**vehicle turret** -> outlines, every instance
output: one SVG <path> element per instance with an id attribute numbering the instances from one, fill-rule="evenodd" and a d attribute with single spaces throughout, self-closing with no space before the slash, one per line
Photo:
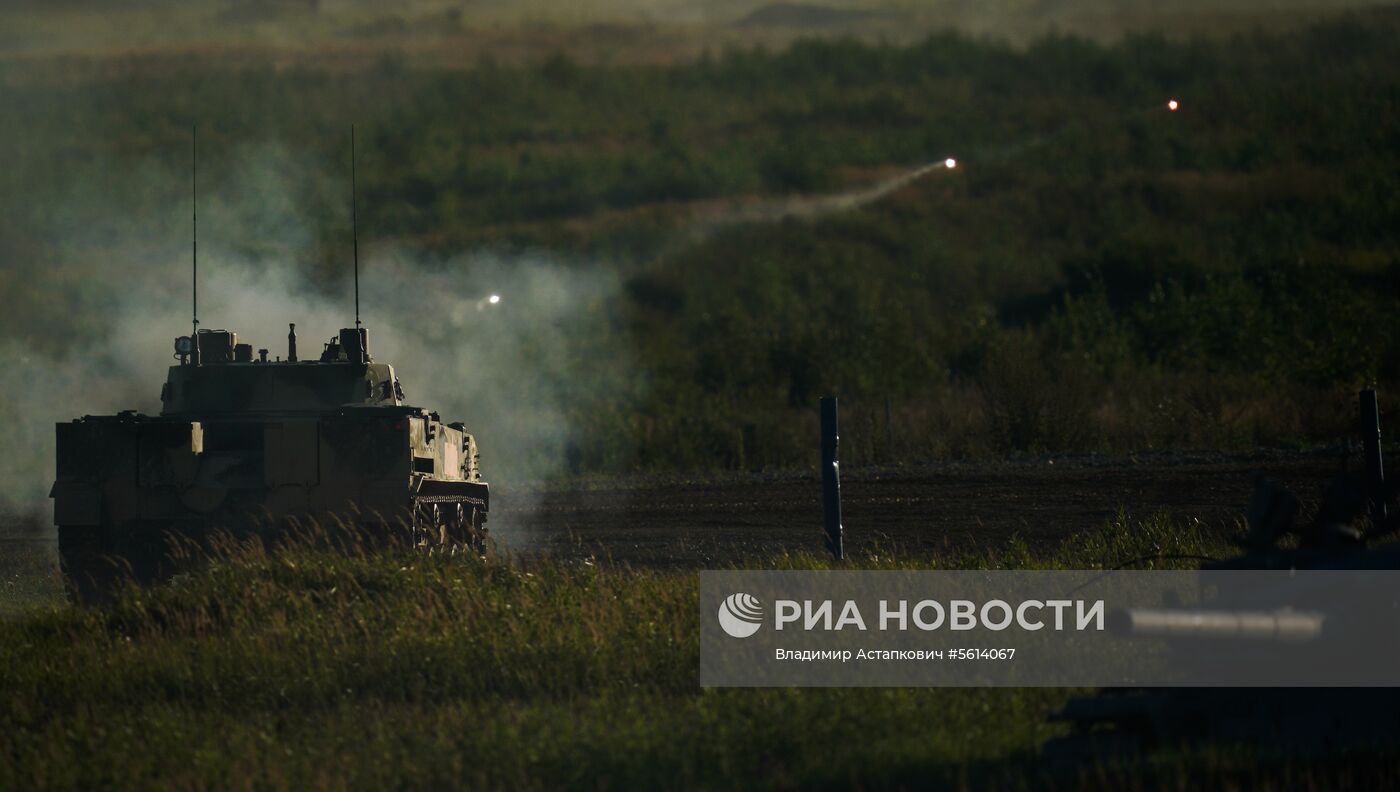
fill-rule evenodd
<path id="1" fill-rule="evenodd" d="M 179 364 L 170 367 L 161 395 L 161 416 L 246 413 L 291 413 L 328 410 L 350 406 L 402 406 L 403 390 L 390 364 L 374 362 L 367 352 L 367 330 L 346 328 L 325 344 L 321 357 L 313 361 L 296 361 L 294 329 L 290 338 L 287 360 L 267 360 L 266 349 L 254 359 L 251 344 L 239 343 L 237 333 L 224 330 L 200 330 L 197 334 L 199 364 L 194 363 L 194 343 L 188 335 L 176 339 L 175 348 Z"/>
<path id="2" fill-rule="evenodd" d="M 140 579 L 157 579 L 171 571 L 170 550 L 179 543 L 205 543 L 215 531 L 264 534 L 295 523 L 359 524 L 374 532 L 399 535 L 424 548 L 483 551 L 490 490 L 480 476 L 476 441 L 461 423 L 444 424 L 436 413 L 407 403 L 392 365 L 371 358 L 366 328 L 346 328 L 325 343 L 317 360 L 297 360 L 295 326 L 291 326 L 286 359 L 272 358 L 227 330 L 199 330 L 174 342 L 176 363 L 169 367 L 157 417 L 126 410 L 111 416 L 89 416 L 57 425 L 57 475 L 53 491 L 62 565 L 72 591 L 83 599 L 102 593 L 115 575 L 128 570 Z"/>

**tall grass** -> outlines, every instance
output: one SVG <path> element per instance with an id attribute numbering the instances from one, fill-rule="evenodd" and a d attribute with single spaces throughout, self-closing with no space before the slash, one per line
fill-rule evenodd
<path id="1" fill-rule="evenodd" d="M 1233 750 L 1126 766 L 1051 770 L 1036 759 L 1038 744 L 1063 730 L 1046 719 L 1074 690 L 701 690 L 699 686 L 696 576 L 565 561 L 426 556 L 407 551 L 331 553 L 308 544 L 267 549 L 247 543 L 164 586 L 127 589 L 100 607 L 46 606 L 0 624 L 0 787 L 77 787 L 145 785 L 300 788 L 484 786 L 522 788 L 909 786 L 1039 786 L 1046 782 L 1153 785 L 1163 778 L 1320 778 L 1320 772 L 1286 762 L 1253 766 L 1248 754 Z M 1156 516 L 1139 522 L 1122 519 L 1042 554 L 1017 543 L 975 556 L 925 559 L 866 558 L 855 565 L 878 568 L 941 566 L 1100 567 L 1164 551 L 1222 552 L 1221 540 Z M 774 559 L 777 567 L 826 568 L 829 563 L 809 556 Z"/>

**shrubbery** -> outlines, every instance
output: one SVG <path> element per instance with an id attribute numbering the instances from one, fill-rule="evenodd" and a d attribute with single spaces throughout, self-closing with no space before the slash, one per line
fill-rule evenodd
<path id="1" fill-rule="evenodd" d="M 672 66 L 587 65 L 561 57 L 521 67 L 485 63 L 470 71 L 416 70 L 391 57 L 358 73 L 230 68 L 201 61 L 4 89 L 14 119 L 0 134 L 12 165 L 0 173 L 0 229 L 6 293 L 33 295 L 0 318 L 0 334 L 60 347 L 101 301 L 72 276 L 71 262 L 139 232 L 180 242 L 189 122 L 200 120 L 212 236 L 246 237 L 249 250 L 298 258 L 307 274 L 340 273 L 313 245 L 276 247 L 288 214 L 327 241 L 343 234 L 343 129 L 351 117 L 361 126 L 361 240 L 393 240 L 430 259 L 482 248 L 551 249 L 617 273 L 627 286 L 595 321 L 633 339 L 627 363 L 589 358 L 589 328 L 580 328 L 567 408 L 586 434 L 570 452 L 573 470 L 808 465 L 815 398 L 837 393 L 874 435 L 850 440 L 851 462 L 1177 445 L 1239 446 L 1328 441 L 1345 430 L 1352 390 L 1365 383 L 1400 384 L 1400 109 L 1394 21 L 1378 14 L 1329 22 L 1296 33 L 1181 42 L 1139 35 L 1112 46 L 1053 36 L 1022 50 L 945 33 L 904 49 L 842 40 L 802 42 L 785 51 L 733 50 Z M 884 172 L 952 155 L 964 162 L 857 211 L 814 220 L 730 227 L 693 241 L 689 202 L 858 187 Z M 73 227 L 86 239 L 57 249 L 48 240 Z M 269 207 L 257 186 L 275 177 L 279 202 Z M 1161 108 L 1168 95 L 1183 99 L 1178 114 Z"/>

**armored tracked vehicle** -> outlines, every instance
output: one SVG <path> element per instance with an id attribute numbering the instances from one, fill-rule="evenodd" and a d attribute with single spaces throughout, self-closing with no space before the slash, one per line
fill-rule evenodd
<path id="1" fill-rule="evenodd" d="M 52 490 L 62 569 L 74 595 L 81 599 L 102 593 L 120 573 L 147 581 L 168 574 L 172 549 L 182 541 L 203 543 L 218 529 L 240 535 L 282 530 L 300 521 L 348 523 L 387 533 L 404 532 L 417 546 L 481 550 L 489 504 L 488 486 L 480 477 L 476 442 L 461 423 L 444 424 L 436 413 L 407 404 L 392 365 L 372 360 L 365 328 L 342 329 L 313 361 L 298 359 L 295 326 L 291 324 L 286 359 L 269 360 L 266 348 L 256 354 L 231 331 L 198 329 L 174 342 L 177 364 L 170 366 L 158 417 L 130 411 L 57 424 L 57 478 Z"/>

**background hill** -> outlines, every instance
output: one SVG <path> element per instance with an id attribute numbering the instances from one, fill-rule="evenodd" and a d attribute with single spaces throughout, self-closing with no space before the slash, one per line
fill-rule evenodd
<path id="1" fill-rule="evenodd" d="M 732 46 L 660 63 L 554 54 L 520 61 L 478 52 L 466 68 L 434 63 L 388 45 L 353 67 L 163 49 L 111 57 L 8 57 L 0 70 L 9 121 L 0 130 L 9 165 L 0 172 L 0 339 L 7 363 L 0 398 L 8 413 L 3 478 L 9 503 L 43 503 L 53 421 L 120 408 L 155 409 L 171 338 L 188 328 L 190 127 L 199 124 L 204 326 L 228 326 L 279 354 L 286 321 L 314 339 L 348 322 L 348 125 L 358 123 L 366 315 L 375 354 L 396 364 L 412 398 L 476 429 L 493 478 L 811 465 L 814 400 L 829 392 L 846 398 L 845 462 L 859 464 L 1052 452 L 1329 443 L 1345 431 L 1356 386 L 1400 381 L 1400 188 L 1400 71 L 1392 58 L 1400 20 L 1372 10 L 1281 31 L 1183 38 L 1135 32 L 1111 44 L 1056 34 L 1019 46 L 944 31 L 901 45 L 836 35 L 801 39 L 784 49 Z M 305 13 L 262 4 L 271 14 L 370 14 L 370 7 L 328 4 Z M 30 8 L 37 22 L 88 8 Z M 950 155 L 961 163 L 907 178 Z M 755 11 L 736 4 L 730 21 Z"/>

